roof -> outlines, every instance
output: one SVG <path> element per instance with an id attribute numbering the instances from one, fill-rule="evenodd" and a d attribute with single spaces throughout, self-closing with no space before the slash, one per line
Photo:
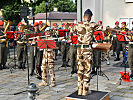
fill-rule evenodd
<path id="1" fill-rule="evenodd" d="M 48 13 L 47 14 L 48 21 L 49 20 L 62 20 L 60 19 L 65 20 L 73 20 L 77 19 L 77 13 L 75 12 L 50 12 Z M 42 20 L 46 19 L 46 14 L 46 13 L 36 13 L 38 14 L 34 15 L 35 19 L 38 20 Z M 33 17 L 31 17 L 28 19 L 33 19 Z"/>

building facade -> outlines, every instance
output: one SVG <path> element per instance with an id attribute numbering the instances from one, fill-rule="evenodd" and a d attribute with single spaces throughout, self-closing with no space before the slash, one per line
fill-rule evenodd
<path id="1" fill-rule="evenodd" d="M 51 12 L 47 13 L 47 23 L 51 28 L 53 24 L 54 23 L 56 23 L 60 26 L 58 27 L 62 27 L 62 24 L 65 23 L 74 23 L 75 21 L 76 19 L 77 21 L 77 13 L 75 12 Z M 28 21 L 29 21 L 29 24 L 33 24 L 33 17 L 34 17 L 35 20 L 34 21 L 35 22 L 43 21 L 43 23 L 46 23 L 46 13 L 39 13 L 35 15 L 32 17 L 30 17 Z"/>
<path id="2" fill-rule="evenodd" d="M 92 21 L 99 22 L 97 21 L 101 20 L 103 21 L 103 25 L 106 26 L 114 27 L 114 25 L 115 21 L 119 21 L 121 23 L 122 21 L 126 21 L 128 25 L 127 26 L 130 30 L 132 27 L 133 15 L 132 11 L 133 7 L 133 0 L 78 0 L 77 9 L 77 20 L 79 21 L 81 20 L 81 16 L 83 16 L 84 11 L 89 8 L 90 9 L 93 11 L 93 16 L 94 14 Z M 121 27 L 121 24 L 120 25 Z"/>

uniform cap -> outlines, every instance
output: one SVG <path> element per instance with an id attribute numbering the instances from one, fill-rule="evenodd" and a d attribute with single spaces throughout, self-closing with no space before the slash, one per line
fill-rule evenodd
<path id="1" fill-rule="evenodd" d="M 116 20 L 115 25 L 120 23 L 117 21 Z"/>
<path id="2" fill-rule="evenodd" d="M 53 26 L 56 26 L 57 24 L 58 23 L 53 23 Z"/>
<path id="3" fill-rule="evenodd" d="M 39 21 L 38 25 L 39 23 L 39 25 L 43 23 L 42 21 Z"/>
<path id="4" fill-rule="evenodd" d="M 20 26 L 22 26 L 22 22 L 19 22 L 17 26 L 17 28 Z"/>
<path id="5" fill-rule="evenodd" d="M 36 26 L 40 24 L 37 22 L 36 21 L 33 25 L 34 28 Z"/>
<path id="6" fill-rule="evenodd" d="M 0 21 L 0 26 L 3 26 L 4 24 L 4 22 L 2 21 Z"/>
<path id="7" fill-rule="evenodd" d="M 125 24 L 126 26 L 126 22 L 122 22 L 121 24 Z"/>
<path id="8" fill-rule="evenodd" d="M 66 23 L 64 23 L 63 22 L 62 27 L 66 25 Z"/>
<path id="9" fill-rule="evenodd" d="M 102 21 L 97 22 L 100 23 L 102 24 Z"/>

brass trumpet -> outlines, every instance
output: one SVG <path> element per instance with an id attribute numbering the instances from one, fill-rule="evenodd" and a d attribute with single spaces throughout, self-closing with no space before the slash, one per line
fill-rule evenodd
<path id="1" fill-rule="evenodd" d="M 49 27 L 46 23 L 40 30 L 40 31 L 44 32 L 44 30 L 48 27 Z"/>
<path id="2" fill-rule="evenodd" d="M 9 20 L 5 23 L 7 23 L 5 29 L 4 28 L 4 33 L 5 35 L 8 29 L 11 25 L 12 24 L 14 23 Z"/>

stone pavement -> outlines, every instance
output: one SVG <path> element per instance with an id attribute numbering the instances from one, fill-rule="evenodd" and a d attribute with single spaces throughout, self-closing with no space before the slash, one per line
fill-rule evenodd
<path id="1" fill-rule="evenodd" d="M 120 67 L 120 62 L 116 62 L 112 61 L 115 59 L 112 57 L 110 59 L 110 65 L 106 65 L 106 64 L 104 61 L 102 64 L 102 71 L 108 76 L 110 80 L 107 80 L 106 77 L 98 76 L 99 81 L 98 82 L 99 83 L 98 85 L 99 91 L 106 91 L 110 92 L 110 100 L 133 100 L 133 86 L 132 82 L 128 83 L 129 82 L 123 82 L 122 80 L 122 85 L 119 85 L 120 71 L 122 71 L 125 69 L 122 67 Z M 61 57 L 57 56 L 58 60 L 56 62 L 55 67 L 56 83 L 56 87 L 49 88 L 48 86 L 46 87 L 39 87 L 39 95 L 36 96 L 37 100 L 65 100 L 65 97 L 74 92 L 77 90 L 77 74 L 74 74 L 71 78 L 70 71 L 71 73 L 71 68 L 60 68 L 58 71 L 58 67 L 60 67 L 62 63 L 61 61 Z M 0 70 L 0 100 L 26 100 L 27 98 L 27 94 L 26 92 L 16 95 L 12 95 L 15 93 L 22 92 L 20 91 L 25 91 L 28 83 L 27 82 L 27 69 L 24 71 L 17 69 L 14 70 L 12 74 L 9 69 L 5 69 L 7 70 Z M 94 76 L 91 81 L 90 89 L 93 90 L 97 90 L 97 77 L 95 76 Z M 41 82 L 41 80 L 38 80 L 35 75 L 34 77 L 30 77 L 30 82 L 33 83 L 37 84 Z M 126 70 L 130 72 L 129 68 Z M 48 77 L 50 77 L 49 75 Z"/>

